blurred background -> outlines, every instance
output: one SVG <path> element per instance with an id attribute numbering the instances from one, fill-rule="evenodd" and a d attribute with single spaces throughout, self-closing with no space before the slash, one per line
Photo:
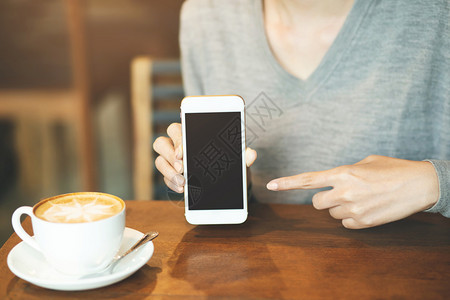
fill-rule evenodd
<path id="1" fill-rule="evenodd" d="M 0 226 L 0 246 L 12 233 L 10 222 L 11 213 L 18 207 L 24 205 L 33 205 L 43 198 L 62 193 L 92 190 L 110 193 L 126 199 L 138 199 L 145 200 L 170 198 L 166 191 L 153 187 L 156 174 L 150 165 L 152 153 L 140 164 L 150 169 L 140 170 L 144 175 L 136 174 L 137 148 L 142 148 L 140 153 L 149 153 L 154 130 L 162 131 L 173 119 L 182 96 L 180 92 L 178 31 L 181 0 L 1 0 L 0 5 Z M 164 112 L 157 116 L 149 113 L 155 104 L 144 102 L 158 90 L 161 97 L 172 98 L 167 104 L 158 104 Z M 159 74 L 171 76 L 168 86 L 157 89 L 150 84 Z M 140 178 L 144 191 L 140 193 L 136 191 L 136 178 Z M 168 64 L 161 66 L 152 62 L 168 60 Z M 137 125 L 145 128 L 136 133 Z M 143 83 L 135 84 L 138 76 Z M 140 120 L 134 115 L 141 112 Z"/>

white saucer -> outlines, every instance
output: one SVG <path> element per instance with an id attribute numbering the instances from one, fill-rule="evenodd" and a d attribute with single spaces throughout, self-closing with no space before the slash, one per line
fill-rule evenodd
<path id="1" fill-rule="evenodd" d="M 71 291 L 92 289 L 107 286 L 122 280 L 131 275 L 144 265 L 152 257 L 154 250 L 153 242 L 149 242 L 135 251 L 131 253 L 116 265 L 112 274 L 99 274 L 96 278 L 94 273 L 88 278 L 79 278 L 62 274 L 53 269 L 46 261 L 42 254 L 29 246 L 22 241 L 12 249 L 7 258 L 7 263 L 11 271 L 17 276 L 31 283 L 41 287 L 57 290 Z M 122 244 L 119 253 L 123 253 L 128 249 L 139 239 L 143 236 L 143 233 L 130 228 L 125 228 Z"/>

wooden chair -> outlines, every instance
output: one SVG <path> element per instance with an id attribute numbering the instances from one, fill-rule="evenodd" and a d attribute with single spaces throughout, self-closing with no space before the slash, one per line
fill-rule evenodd
<path id="1" fill-rule="evenodd" d="M 82 13 L 81 12 L 80 1 L 65 0 L 67 11 L 68 29 L 71 52 L 73 83 L 71 88 L 61 89 L 0 90 L 0 117 L 11 120 L 18 125 L 17 136 L 19 157 L 21 168 L 21 174 L 24 178 L 25 185 L 40 186 L 40 193 L 46 196 L 53 192 L 57 186 L 58 176 L 56 170 L 54 153 L 57 149 L 55 138 L 51 133 L 52 126 L 56 123 L 66 125 L 72 128 L 76 138 L 75 142 L 80 171 L 78 180 L 83 190 L 94 190 L 96 185 L 95 174 L 95 164 L 91 123 L 89 93 L 89 85 Z M 42 157 L 36 157 L 33 153 L 40 144 Z M 41 139 L 38 143 L 32 143 L 36 131 Z M 39 169 L 40 174 L 30 174 Z M 35 167 L 38 161 L 41 168 Z"/>
<path id="2" fill-rule="evenodd" d="M 181 79 L 181 75 L 180 64 L 178 60 L 159 60 L 148 57 L 138 57 L 132 60 L 131 69 L 131 85 L 132 117 L 134 136 L 134 168 L 133 172 L 134 190 L 134 198 L 139 200 L 162 199 L 167 199 L 167 191 L 160 174 L 155 172 L 154 161 L 155 155 L 152 149 L 152 145 L 155 139 L 161 135 L 166 135 L 166 129 L 169 124 L 175 122 L 180 122 L 180 102 L 184 95 Z"/>

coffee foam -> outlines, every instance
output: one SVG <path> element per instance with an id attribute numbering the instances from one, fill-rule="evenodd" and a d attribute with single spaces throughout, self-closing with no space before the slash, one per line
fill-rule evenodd
<path id="1" fill-rule="evenodd" d="M 65 223 L 76 223 L 91 222 L 107 218 L 117 214 L 123 209 L 123 205 L 121 201 L 110 196 L 93 193 L 87 193 L 85 194 L 71 194 L 64 196 L 51 198 L 36 207 L 35 211 L 35 215 L 40 218 L 50 222 Z"/>

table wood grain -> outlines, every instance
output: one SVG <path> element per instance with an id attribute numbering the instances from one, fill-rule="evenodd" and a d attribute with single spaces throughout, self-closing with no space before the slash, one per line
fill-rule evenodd
<path id="1" fill-rule="evenodd" d="M 358 230 L 345 229 L 325 211 L 317 211 L 310 205 L 255 204 L 250 206 L 250 216 L 245 224 L 236 225 L 192 226 L 185 221 L 183 203 L 167 201 L 127 201 L 127 226 L 143 232 L 157 230 L 161 234 L 155 241 L 155 252 L 149 262 L 132 276 L 111 286 L 87 291 L 67 292 L 49 290 L 35 286 L 15 276 L 7 267 L 6 260 L 8 253 L 20 240 L 14 233 L 0 250 L 0 299 L 163 299 L 209 298 L 270 299 L 311 299 L 322 298 L 375 299 L 450 299 L 450 220 L 435 214 L 420 213 L 400 221 L 370 229 Z M 31 229 L 30 220 L 26 219 L 24 227 Z"/>

